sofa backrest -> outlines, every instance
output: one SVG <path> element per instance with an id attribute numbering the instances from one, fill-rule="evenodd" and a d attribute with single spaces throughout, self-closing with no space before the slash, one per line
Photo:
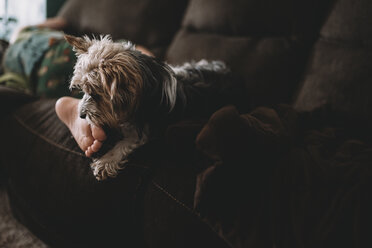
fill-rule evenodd
<path id="1" fill-rule="evenodd" d="M 334 5 L 325 23 L 320 31 L 320 36 L 315 45 L 312 51 L 294 107 L 299 110 L 312 110 L 322 105 L 326 104 L 335 111 L 350 117 L 355 117 L 365 119 L 372 119 L 372 113 L 372 14 L 372 1 L 368 0 L 336 0 Z"/>
<path id="2" fill-rule="evenodd" d="M 190 0 L 183 21 L 181 29 L 177 33 L 166 54 L 167 61 L 172 64 L 181 64 L 187 61 L 204 59 L 213 60 L 223 60 L 230 66 L 233 71 L 241 75 L 247 87 L 247 94 L 251 101 L 252 107 L 260 105 L 267 105 L 275 103 L 288 103 L 292 100 L 294 92 L 301 77 L 311 45 L 322 21 L 329 2 L 322 0 L 301 0 L 297 1 L 289 0 Z"/>
<path id="3" fill-rule="evenodd" d="M 180 25 L 185 8 L 188 0 L 97 0 L 93 1 L 89 0 L 67 0 L 59 12 L 58 15 L 66 19 L 72 28 L 72 31 L 77 34 L 110 34 L 113 39 L 127 39 L 137 44 L 143 45 L 151 50 L 158 56 L 162 56 L 166 48 Z"/>
<path id="4" fill-rule="evenodd" d="M 364 117 L 371 117 L 369 109 L 372 103 L 369 97 L 372 90 L 370 69 L 371 65 L 372 24 L 372 1 L 368 0 L 214 0 L 124 0 L 101 0 L 93 2 L 89 0 L 68 0 L 59 14 L 63 16 L 82 33 L 109 33 L 115 38 L 125 38 L 148 47 L 161 57 L 168 46 L 165 58 L 170 64 L 180 64 L 192 60 L 208 59 L 224 60 L 233 71 L 241 75 L 247 87 L 247 95 L 251 101 L 252 106 L 294 102 L 297 110 L 311 110 L 323 104 L 328 104 L 335 110 Z"/>

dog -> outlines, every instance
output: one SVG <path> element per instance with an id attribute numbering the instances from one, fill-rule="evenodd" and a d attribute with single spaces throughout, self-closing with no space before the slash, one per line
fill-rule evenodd
<path id="1" fill-rule="evenodd" d="M 186 63 L 180 66 L 172 66 L 153 57 L 146 55 L 135 49 L 135 45 L 128 41 L 124 42 L 113 42 L 110 36 L 100 36 L 100 38 L 78 37 L 66 35 L 65 40 L 71 44 L 77 56 L 77 60 L 70 84 L 70 89 L 80 89 L 84 94 L 79 104 L 79 113 L 81 118 L 85 118 L 90 124 L 102 127 L 105 132 L 113 134 L 119 139 L 112 148 L 100 157 L 94 158 L 91 167 L 97 180 L 104 180 L 110 177 L 116 177 L 119 171 L 128 160 L 128 156 L 137 148 L 147 143 L 151 137 L 152 131 L 170 120 L 175 120 L 202 112 L 213 112 L 217 107 L 216 102 L 221 102 L 221 96 L 227 92 L 226 82 L 230 80 L 230 71 L 223 61 L 203 61 Z M 237 87 L 236 91 L 241 92 Z"/>

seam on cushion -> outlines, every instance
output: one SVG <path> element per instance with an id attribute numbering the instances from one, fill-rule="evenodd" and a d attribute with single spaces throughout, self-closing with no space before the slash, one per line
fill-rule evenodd
<path id="1" fill-rule="evenodd" d="M 20 119 L 18 116 L 14 115 L 13 116 L 20 125 L 27 129 L 27 130 L 43 140 L 48 143 L 62 150 L 75 154 L 80 156 L 85 157 L 83 154 L 70 149 L 63 146 L 53 141 L 42 135 L 34 130 Z"/>
<path id="2" fill-rule="evenodd" d="M 321 35 L 318 40 L 323 43 L 335 45 L 340 47 L 357 48 L 362 48 L 371 49 L 372 47 L 372 43 L 371 41 L 363 40 L 350 40 L 338 38 L 334 38 L 328 37 Z"/>
<path id="3" fill-rule="evenodd" d="M 13 116 L 18 123 L 25 128 L 30 132 L 43 140 L 48 143 L 62 150 L 78 155 L 85 158 L 86 156 L 82 153 L 77 152 L 61 145 L 57 143 L 42 135 L 34 130 L 20 119 L 19 117 L 14 114 Z M 144 166 L 138 165 L 129 164 L 124 167 L 121 169 L 124 170 L 126 166 L 130 166 L 131 167 L 147 169 L 149 168 L 148 166 Z"/>
<path id="4" fill-rule="evenodd" d="M 230 242 L 219 232 L 206 220 L 201 217 L 200 213 L 197 212 L 192 209 L 186 205 L 186 204 L 179 200 L 174 196 L 153 180 L 152 179 L 152 184 L 171 199 L 173 200 L 188 211 L 192 214 L 196 216 L 201 222 L 205 224 L 220 238 L 230 247 L 234 248 L 234 245 Z"/>

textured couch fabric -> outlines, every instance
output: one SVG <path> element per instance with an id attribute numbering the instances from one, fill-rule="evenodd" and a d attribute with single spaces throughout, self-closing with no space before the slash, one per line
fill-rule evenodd
<path id="1" fill-rule="evenodd" d="M 126 39 L 146 47 L 153 51 L 158 56 L 162 56 L 170 42 L 174 34 L 179 27 L 187 0 L 170 1 L 168 0 L 143 0 L 139 1 L 133 0 L 122 1 L 112 0 L 102 0 L 93 2 L 88 0 L 67 0 L 58 15 L 68 20 L 69 26 L 69 31 L 79 34 L 83 33 L 88 34 L 110 34 L 113 39 Z"/>
<path id="2" fill-rule="evenodd" d="M 327 19 L 320 31 L 320 38 L 316 43 L 310 58 L 303 81 L 303 85 L 295 102 L 296 109 L 301 110 L 311 110 L 324 104 L 328 104 L 336 111 L 340 111 L 358 118 L 371 118 L 371 98 L 372 88 L 371 84 L 372 76 L 370 68 L 372 55 L 372 31 L 370 27 L 372 20 L 372 3 L 367 0 L 361 0 L 357 1 L 349 0 L 340 0 L 335 2 L 334 6 Z"/>
<path id="3" fill-rule="evenodd" d="M 36 101 L 19 110 L 9 122 L 4 121 L 8 135 L 4 135 L 2 161 L 6 161 L 5 171 L 9 178 L 8 186 L 10 201 L 17 217 L 43 239 L 58 247 L 77 247 L 86 246 L 93 247 L 112 246 L 120 240 L 122 244 L 132 244 L 136 228 L 134 220 L 136 216 L 134 205 L 136 197 L 137 188 L 140 183 L 144 168 L 128 166 L 126 172 L 120 175 L 128 178 L 99 184 L 91 175 L 89 166 L 90 162 L 81 152 L 65 126 L 58 119 L 54 111 L 54 99 L 42 102 Z M 121 238 L 125 233 L 126 239 Z M 26 148 L 20 150 L 20 146 Z M 16 140 L 20 142 L 11 142 Z"/>
<path id="4" fill-rule="evenodd" d="M 25 98 L 0 87 L 1 111 L 8 110 L 1 119 L 0 170 L 7 183 L 10 202 L 16 217 L 39 237 L 53 247 L 237 247 L 370 247 L 371 207 L 372 146 L 369 132 L 370 122 L 369 105 L 370 53 L 371 29 L 370 2 L 366 0 L 303 1 L 281 0 L 240 0 L 140 1 L 122 1 L 120 8 L 110 0 L 94 5 L 87 1 L 69 0 L 61 12 L 79 32 L 111 33 L 113 37 L 130 39 L 157 51 L 168 63 L 177 64 L 192 60 L 207 59 L 223 59 L 246 85 L 245 100 L 249 102 L 242 113 L 235 105 L 224 106 L 208 118 L 193 118 L 174 123 L 167 127 L 163 138 L 155 140 L 135 152 L 117 178 L 101 182 L 95 180 L 89 167 L 90 160 L 83 155 L 68 130 L 58 119 L 54 111 L 55 100 Z M 9 101 L 20 102 L 24 105 L 9 114 L 9 108 L 4 107 Z M 113 9 L 109 18 L 105 18 L 108 9 Z"/>
<path id="5" fill-rule="evenodd" d="M 252 106 L 267 105 L 280 102 L 287 103 L 291 101 L 302 71 L 306 63 L 306 59 L 311 47 L 313 38 L 330 5 L 327 1 L 302 1 L 295 3 L 291 0 L 275 1 L 270 0 L 260 1 L 254 1 L 236 0 L 233 5 L 229 0 L 190 0 L 181 28 L 176 35 L 167 52 L 166 59 L 173 64 L 181 64 L 190 60 L 209 59 L 219 59 L 225 61 L 235 73 L 240 75 L 244 80 L 247 90 L 247 96 L 250 100 Z M 317 15 L 311 15 L 316 11 Z"/>

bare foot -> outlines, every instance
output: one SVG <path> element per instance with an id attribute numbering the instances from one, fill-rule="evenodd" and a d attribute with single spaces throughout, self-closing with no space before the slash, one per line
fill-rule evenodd
<path id="1" fill-rule="evenodd" d="M 106 138 L 105 132 L 99 127 L 91 125 L 84 119 L 80 119 L 78 112 L 78 105 L 80 100 L 75 98 L 69 97 L 62 97 L 56 102 L 55 109 L 58 116 L 61 120 L 70 130 L 73 136 L 80 148 L 84 151 L 86 156 L 90 157 L 101 148 L 103 142 Z"/>

